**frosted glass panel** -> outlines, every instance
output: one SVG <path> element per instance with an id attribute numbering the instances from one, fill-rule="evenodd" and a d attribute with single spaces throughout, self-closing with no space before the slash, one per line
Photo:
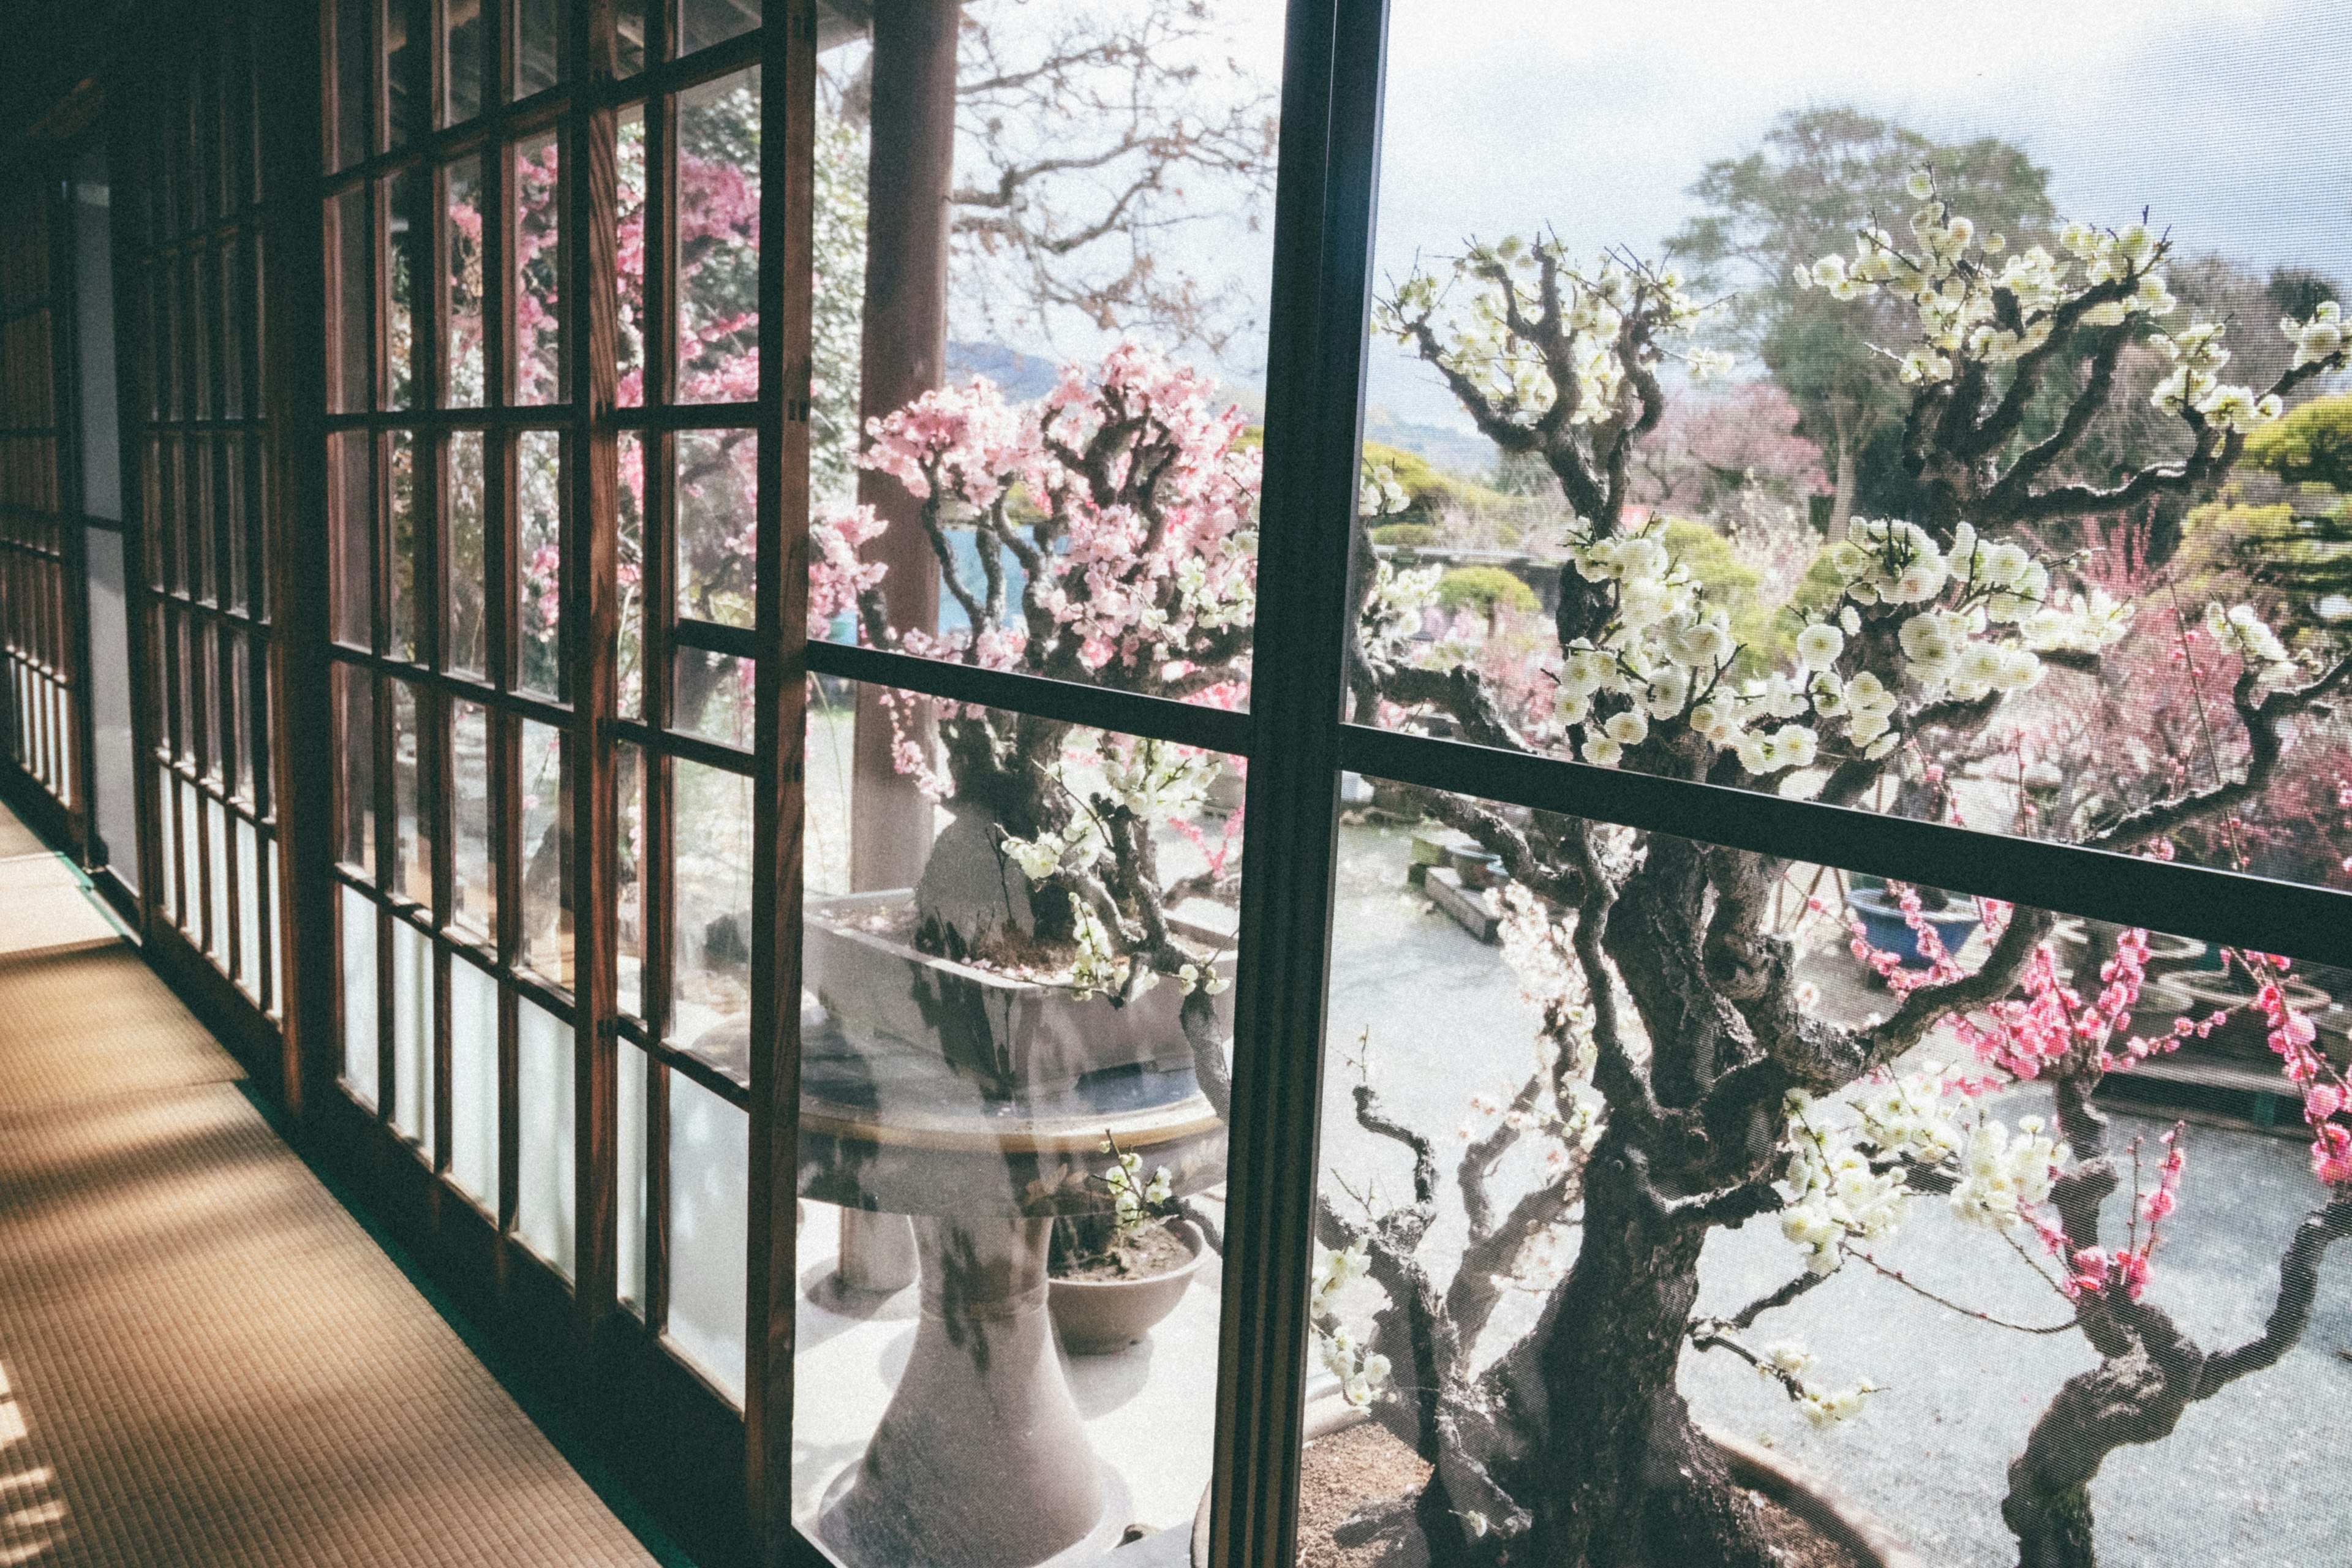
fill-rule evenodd
<path id="1" fill-rule="evenodd" d="M 646 1055 L 643 1049 L 625 1042 L 620 1047 L 617 1072 L 618 1212 L 616 1261 L 618 1299 L 642 1316 L 644 1310 L 646 1231 Z"/>
<path id="2" fill-rule="evenodd" d="M 90 687 L 97 771 L 92 791 L 99 831 L 105 841 L 108 860 L 128 884 L 135 888 L 139 882 L 132 730 L 122 538 L 119 533 L 93 527 L 86 533 L 92 667 Z"/>
<path id="3" fill-rule="evenodd" d="M 468 962 L 453 958 L 450 967 L 451 1052 L 451 1131 L 449 1176 L 459 1190 L 488 1210 L 496 1210 L 499 1164 L 498 1089 L 498 985 L 492 977 Z"/>
<path id="4" fill-rule="evenodd" d="M 404 1137 L 429 1147 L 433 1140 L 432 1111 L 432 963 L 430 940 L 402 919 L 392 921 L 394 1072 L 393 1124 Z"/>
<path id="5" fill-rule="evenodd" d="M 206 795 L 205 806 L 208 829 L 205 852 L 209 862 L 209 897 L 212 922 L 205 944 L 205 951 L 225 972 L 228 966 L 229 937 L 228 831 L 226 811 L 220 802 Z"/>
<path id="6" fill-rule="evenodd" d="M 343 1079 L 363 1103 L 373 1109 L 379 1101 L 376 973 L 377 915 L 375 906 L 359 892 L 348 887 L 341 888 L 341 984 L 344 1027 Z"/>
<path id="7" fill-rule="evenodd" d="M 182 929 L 200 937 L 202 920 L 201 911 L 204 890 L 200 854 L 198 792 L 191 785 L 183 784 L 177 789 L 179 830 L 178 839 L 183 883 L 177 916 Z"/>
<path id="8" fill-rule="evenodd" d="M 173 792 L 173 775 L 169 769 L 159 769 L 159 802 L 158 823 L 160 862 L 158 879 L 161 886 L 163 910 L 167 919 L 177 923 L 178 892 L 174 872 L 176 862 L 175 829 L 176 816 Z"/>
<path id="9" fill-rule="evenodd" d="M 239 907 L 239 954 L 238 984 L 257 1001 L 262 992 L 262 946 L 264 890 L 257 846 L 257 834 L 252 825 L 240 818 L 235 821 Z"/>
<path id="10" fill-rule="evenodd" d="M 740 1404 L 745 1378 L 746 1241 L 748 1231 L 748 1115 L 680 1074 L 669 1075 L 669 1300 L 667 1339 L 677 1351 Z"/>
<path id="11" fill-rule="evenodd" d="M 517 1228 L 527 1246 L 570 1279 L 574 1268 L 573 1040 L 570 1025 L 530 1001 L 520 1002 L 518 1044 L 520 1154 Z"/>

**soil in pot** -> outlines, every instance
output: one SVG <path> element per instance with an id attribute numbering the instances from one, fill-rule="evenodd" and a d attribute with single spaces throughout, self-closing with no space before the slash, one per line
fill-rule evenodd
<path id="1" fill-rule="evenodd" d="M 1139 1281 L 1172 1272 L 1192 1263 L 1195 1252 L 1165 1226 L 1152 1226 L 1139 1236 L 1130 1245 L 1112 1253 L 1084 1259 L 1073 1259 L 1055 1270 L 1052 1278 L 1081 1281 Z"/>
<path id="2" fill-rule="evenodd" d="M 1425 1483 L 1433 1467 L 1376 1422 L 1364 1422 L 1308 1443 L 1303 1451 L 1297 1559 L 1299 1568 L 1422 1568 L 1428 1556 L 1419 1542 L 1340 1546 L 1332 1533 L 1369 1500 L 1409 1494 Z M 1762 1493 L 1752 1490 L 1783 1568 L 1871 1568 L 1795 1512 Z"/>
<path id="3" fill-rule="evenodd" d="M 1049 1282 L 1048 1307 L 1064 1346 L 1072 1355 L 1114 1353 L 1139 1342 L 1177 1307 L 1209 1253 L 1204 1237 L 1187 1221 L 1151 1226 L 1129 1245 L 1126 1270 L 1115 1260 L 1083 1253 L 1055 1265 Z"/>

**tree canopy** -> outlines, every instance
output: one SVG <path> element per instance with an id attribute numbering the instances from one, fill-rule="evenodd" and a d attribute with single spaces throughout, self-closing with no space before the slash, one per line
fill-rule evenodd
<path id="1" fill-rule="evenodd" d="M 1874 221 L 1891 223 L 1909 208 L 1903 184 L 1922 164 L 1932 168 L 1947 198 L 2019 246 L 2047 232 L 2055 216 L 2048 194 L 2049 173 L 2013 143 L 1990 136 L 1949 145 L 1849 106 L 1789 111 L 1745 156 L 1711 162 L 1691 190 L 1707 207 L 1669 240 L 1668 250 L 1692 267 L 1702 286 L 1738 291 L 1724 319 L 1739 344 L 1758 355 L 1799 408 L 1802 432 L 1821 444 L 1835 486 L 1829 527 L 1841 531 L 1859 489 L 1878 493 L 1903 484 L 1901 474 L 1867 475 L 1869 464 L 1892 460 L 1894 449 L 1870 437 L 1908 405 L 1894 360 L 1877 350 L 1906 336 L 1897 301 L 1874 299 L 1857 310 L 1797 286 L 1796 269 L 1850 245 L 1856 231 Z"/>

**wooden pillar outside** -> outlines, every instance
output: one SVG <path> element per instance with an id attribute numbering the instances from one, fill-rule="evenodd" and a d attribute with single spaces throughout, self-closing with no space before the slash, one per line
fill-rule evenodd
<path id="1" fill-rule="evenodd" d="M 862 347 L 860 420 L 883 415 L 942 384 L 946 352 L 949 200 L 953 162 L 957 51 L 961 0 L 877 0 L 874 6 L 866 266 Z M 920 873 L 931 840 L 932 805 L 891 766 L 892 725 L 871 688 L 860 688 L 856 710 L 852 810 L 852 886 L 860 890 L 909 886 Z M 938 626 L 939 583 L 936 561 L 916 521 L 918 503 L 893 478 L 863 471 L 857 495 L 892 525 L 865 552 L 890 568 L 882 586 L 892 626 L 931 632 Z"/>

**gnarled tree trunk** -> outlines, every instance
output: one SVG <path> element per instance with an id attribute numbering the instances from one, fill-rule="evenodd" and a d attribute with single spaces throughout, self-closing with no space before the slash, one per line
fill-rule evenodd
<path id="1" fill-rule="evenodd" d="M 1703 1220 L 1661 1215 L 1643 1191 L 1633 1149 L 1612 1133 L 1595 1148 L 1586 1178 L 1587 1204 L 1582 1244 L 1576 1263 L 1531 1342 L 1542 1347 L 1538 1373 L 1549 1415 L 1549 1443 L 1533 1459 L 1546 1478 L 1517 1491 L 1533 1502 L 1537 1561 L 1593 1568 L 1768 1568 L 1775 1562 L 1756 1506 L 1732 1481 L 1722 1457 L 1696 1428 L 1675 1380 L 1697 1292 L 1697 1263 L 1708 1226 Z"/>

